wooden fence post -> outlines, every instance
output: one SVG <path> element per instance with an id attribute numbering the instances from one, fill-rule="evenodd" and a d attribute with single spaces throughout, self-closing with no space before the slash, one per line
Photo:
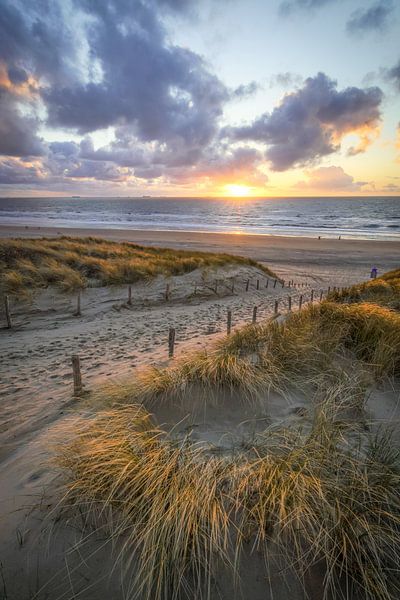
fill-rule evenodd
<path id="1" fill-rule="evenodd" d="M 313 303 L 314 299 L 314 291 L 312 288 L 311 293 L 310 302 Z"/>
<path id="2" fill-rule="evenodd" d="M 80 396 L 83 390 L 81 374 L 80 365 L 80 357 L 77 355 L 72 355 L 71 359 L 72 363 L 73 373 L 73 396 Z"/>
<path id="3" fill-rule="evenodd" d="M 81 316 L 81 293 L 82 292 L 78 291 L 77 300 L 77 306 L 76 311 L 74 316 Z"/>
<path id="4" fill-rule="evenodd" d="M 166 285 L 165 296 L 165 300 L 168 301 L 169 301 L 170 295 L 170 287 L 168 283 Z"/>
<path id="5" fill-rule="evenodd" d="M 282 280 L 282 288 L 284 288 L 285 282 L 285 280 Z"/>
<path id="6" fill-rule="evenodd" d="M 277 279 L 275 279 L 274 282 L 274 286 L 273 287 L 275 288 L 277 283 Z"/>
<path id="7" fill-rule="evenodd" d="M 275 315 L 279 313 L 278 312 L 279 300 L 277 299 L 276 301 L 275 299 L 274 312 Z"/>
<path id="8" fill-rule="evenodd" d="M 288 298 L 288 310 L 291 311 L 292 309 L 292 299 L 290 295 Z"/>
<path id="9" fill-rule="evenodd" d="M 128 290 L 128 299 L 127 303 L 128 305 L 132 305 L 132 287 L 133 286 L 129 285 Z"/>
<path id="10" fill-rule="evenodd" d="M 269 285 L 269 279 L 267 279 L 266 284 L 265 288 L 266 286 L 266 290 L 267 289 Z"/>
<path id="11" fill-rule="evenodd" d="M 218 281 L 216 278 L 215 283 L 214 291 L 216 295 L 218 292 Z"/>
<path id="12" fill-rule="evenodd" d="M 235 286 L 235 281 L 233 277 L 232 281 L 231 292 L 233 295 Z"/>
<path id="13" fill-rule="evenodd" d="M 289 289 L 291 286 L 291 280 L 289 280 L 288 285 Z"/>
<path id="14" fill-rule="evenodd" d="M 302 293 L 299 297 L 299 310 L 301 310 L 303 301 L 303 297 Z"/>
<path id="15" fill-rule="evenodd" d="M 320 291 L 320 296 L 319 301 L 322 302 L 323 296 L 323 290 Z"/>
<path id="16" fill-rule="evenodd" d="M 231 331 L 232 321 L 232 311 L 230 310 L 228 310 L 227 315 L 227 335 L 230 335 Z"/>
<path id="17" fill-rule="evenodd" d="M 246 292 L 248 292 L 249 288 L 249 286 L 250 280 L 248 279 L 246 283 Z"/>
<path id="18" fill-rule="evenodd" d="M 9 296 L 7 295 L 6 294 L 4 299 L 5 303 L 5 313 L 7 325 L 7 328 L 10 329 L 12 328 L 12 323 L 10 311 L 9 302 Z"/>
<path id="19" fill-rule="evenodd" d="M 253 309 L 252 319 L 252 323 L 255 324 L 257 320 L 257 306 L 254 306 Z"/>
<path id="20" fill-rule="evenodd" d="M 175 329 L 171 327 L 170 329 L 169 327 L 168 347 L 169 349 L 169 358 L 171 358 L 174 356 L 175 336 Z"/>
<path id="21" fill-rule="evenodd" d="M 258 278 L 256 284 L 256 289 L 259 290 L 259 286 L 260 282 Z"/>
<path id="22" fill-rule="evenodd" d="M 330 286 L 328 286 L 328 290 L 327 292 L 329 295 L 330 292 L 330 288 L 331 290 Z"/>

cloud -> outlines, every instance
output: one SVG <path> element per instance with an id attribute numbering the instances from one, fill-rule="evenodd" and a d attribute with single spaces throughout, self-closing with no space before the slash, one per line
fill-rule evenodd
<path id="1" fill-rule="evenodd" d="M 300 181 L 294 186 L 296 189 L 305 190 L 313 190 L 326 192 L 330 191 L 335 192 L 343 191 L 348 192 L 352 192 L 361 191 L 359 190 L 369 182 L 362 181 L 354 181 L 354 178 L 345 172 L 342 167 L 334 166 L 323 167 L 313 170 L 308 170 L 304 172 L 306 180 Z"/>
<path id="2" fill-rule="evenodd" d="M 218 119 L 222 114 L 223 105 L 229 98 L 228 90 L 217 77 L 208 71 L 202 58 L 189 50 L 169 44 L 163 26 L 157 18 L 157 12 L 147 3 L 136 1 L 134 11 L 121 10 L 121 2 L 109 0 L 100 3 L 81 0 L 80 5 L 92 19 L 88 41 L 92 58 L 100 67 L 102 76 L 100 81 L 76 82 L 72 85 L 52 87 L 44 92 L 44 97 L 49 115 L 49 121 L 53 126 L 72 128 L 82 134 L 111 126 L 131 125 L 138 139 L 146 142 L 155 140 L 167 143 L 177 137 L 184 139 L 190 145 L 206 145 L 215 133 Z"/>
<path id="3" fill-rule="evenodd" d="M 275 74 L 270 77 L 270 87 L 276 87 L 274 86 L 285 88 L 293 87 L 298 85 L 303 82 L 303 78 L 299 75 L 295 73 L 287 72 L 283 72 Z"/>
<path id="4" fill-rule="evenodd" d="M 197 9 L 196 0 L 69 0 L 53 2 L 46 0 L 3 0 L 0 15 L 0 152 L 3 183 L 72 184 L 79 181 L 108 182 L 118 185 L 140 181 L 180 181 L 219 182 L 236 179 L 251 185 L 262 185 L 268 180 L 263 170 L 267 159 L 275 170 L 313 163 L 323 156 L 339 150 L 342 138 L 348 133 L 358 133 L 361 142 L 351 153 L 363 151 L 378 130 L 382 94 L 379 88 L 336 90 L 336 83 L 322 73 L 303 82 L 300 77 L 289 72 L 275 74 L 274 85 L 302 87 L 283 97 L 281 104 L 270 113 L 265 113 L 248 126 L 225 129 L 221 135 L 221 120 L 225 104 L 234 99 L 240 100 L 256 93 L 261 86 L 255 81 L 230 89 L 214 74 L 201 56 L 171 42 L 163 18 L 167 12 L 186 15 Z M 44 142 L 40 133 L 46 127 L 61 128 L 82 136 L 81 142 Z M 114 131 L 114 139 L 102 147 L 92 145 L 91 133 L 104 128 Z M 334 0 L 292 0 L 286 4 L 299 9 L 310 10 Z M 263 150 L 248 147 L 247 142 L 264 145 Z"/>
<path id="5" fill-rule="evenodd" d="M 238 99 L 240 100 L 252 96 L 260 90 L 262 86 L 256 81 L 252 81 L 247 84 L 242 84 L 232 90 L 231 95 L 232 99 Z"/>
<path id="6" fill-rule="evenodd" d="M 380 0 L 366 9 L 359 9 L 353 12 L 345 27 L 349 33 L 357 35 L 372 31 L 383 32 L 389 26 L 389 18 L 393 11 L 394 7 L 391 0 Z"/>
<path id="7" fill-rule="evenodd" d="M 381 115 L 379 110 L 383 95 L 380 89 L 376 87 L 364 89 L 349 87 L 337 92 L 337 83 L 321 72 L 316 76 L 306 79 L 302 88 L 284 96 L 280 104 L 270 113 L 265 113 L 259 117 L 250 125 L 238 127 L 228 127 L 223 130 L 222 135 L 233 140 L 247 140 L 265 144 L 266 150 L 265 155 L 273 170 L 280 171 L 314 162 L 324 156 L 339 150 L 342 138 L 351 132 L 359 135 L 360 141 L 356 147 L 350 149 L 350 154 L 362 153 L 377 134 Z"/>
<path id="8" fill-rule="evenodd" d="M 39 184 L 44 178 L 44 174 L 41 169 L 40 165 L 29 163 L 25 163 L 18 159 L 14 158 L 0 159 L 0 184 L 13 185 Z"/>
<path id="9" fill-rule="evenodd" d="M 202 159 L 197 165 L 184 169 L 179 169 L 172 178 L 173 182 L 192 181 L 207 183 L 211 186 L 233 183 L 238 183 L 250 186 L 257 187 L 264 186 L 268 181 L 268 177 L 260 168 L 263 163 L 263 155 L 257 149 L 243 146 L 232 149 L 225 149 L 217 146 L 211 149 Z"/>
<path id="10" fill-rule="evenodd" d="M 326 5 L 331 4 L 338 0 L 284 0 L 279 7 L 279 11 L 281 15 L 286 16 L 296 11 L 304 11 L 308 12 L 313 11 L 322 7 Z"/>
<path id="11" fill-rule="evenodd" d="M 394 84 L 395 87 L 398 92 L 400 92 L 400 58 L 397 63 L 391 68 L 387 69 L 384 70 L 384 78 L 388 81 Z"/>
<path id="12" fill-rule="evenodd" d="M 391 183 L 384 185 L 382 189 L 383 189 L 384 192 L 395 193 L 400 192 L 400 185 L 399 185 Z"/>
<path id="13" fill-rule="evenodd" d="M 34 156 L 43 155 L 45 152 L 43 141 L 37 134 L 39 123 L 35 117 L 23 114 L 20 110 L 13 94 L 0 83 L 0 154 L 11 156 Z"/>
<path id="14" fill-rule="evenodd" d="M 0 59 L 4 63 L 8 81 L 14 86 L 33 79 L 37 82 L 37 94 L 46 126 L 70 129 L 83 135 L 110 126 L 116 127 L 126 141 L 128 135 L 137 144 L 155 143 L 164 146 L 185 146 L 187 154 L 198 153 L 211 142 L 217 131 L 225 102 L 231 97 L 229 91 L 198 54 L 170 43 L 160 15 L 163 9 L 184 12 L 197 4 L 192 0 L 73 0 L 60 3 L 35 2 L 30 4 L 5 1 L 0 12 Z M 29 152 L 41 152 L 40 141 L 36 136 L 37 123 L 22 116 L 27 110 L 19 111 L 16 98 L 9 95 L 6 113 L 3 101 L 2 121 L 9 122 L 2 127 L 8 137 L 18 139 L 22 130 L 29 130 L 31 139 L 26 134 L 20 149 L 15 144 L 1 149 L 1 153 L 25 154 Z M 254 91 L 255 83 L 235 91 L 237 96 Z"/>

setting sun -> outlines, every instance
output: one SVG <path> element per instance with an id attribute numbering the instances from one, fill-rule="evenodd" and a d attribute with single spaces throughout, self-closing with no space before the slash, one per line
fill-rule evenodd
<path id="1" fill-rule="evenodd" d="M 230 196 L 241 197 L 249 196 L 250 194 L 250 187 L 244 185 L 234 184 L 228 184 L 224 186 L 224 188 Z"/>

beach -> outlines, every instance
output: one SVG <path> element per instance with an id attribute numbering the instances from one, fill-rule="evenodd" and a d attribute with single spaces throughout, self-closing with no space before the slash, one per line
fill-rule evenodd
<path id="1" fill-rule="evenodd" d="M 266 276 L 252 267 L 226 268 L 206 274 L 207 282 L 202 281 L 203 274 L 196 272 L 167 279 L 171 290 L 171 303 L 164 303 L 166 280 L 162 277 L 132 286 L 133 305 L 127 306 L 127 286 L 111 286 L 84 290 L 82 294 L 82 317 L 73 319 L 77 294 L 59 292 L 53 289 L 38 291 L 31 300 L 13 298 L 10 303 L 15 327 L 12 332 L 1 330 L 2 409 L 3 423 L 0 433 L 3 442 L 1 452 L 7 454 L 9 444 L 16 448 L 20 443 L 20 435 L 37 431 L 38 424 L 55 417 L 65 402 L 69 402 L 71 390 L 70 356 L 77 353 L 81 355 L 86 383 L 91 387 L 105 381 L 126 376 L 132 368 L 147 364 L 158 364 L 166 359 L 168 328 L 172 326 L 176 328 L 178 354 L 191 348 L 205 348 L 215 336 L 225 332 L 227 311 L 232 310 L 234 327 L 251 322 L 253 306 L 258 306 L 258 318 L 262 319 L 273 313 L 275 300 L 279 300 L 281 310 L 286 311 L 290 294 L 294 308 L 298 303 L 300 294 L 309 299 L 311 289 L 315 289 L 315 299 L 329 288 L 347 286 L 369 279 L 371 266 L 377 266 L 379 274 L 395 268 L 400 264 L 400 242 L 363 240 L 341 240 L 275 236 L 180 232 L 68 229 L 61 234 L 82 237 L 94 236 L 121 242 L 126 241 L 145 245 L 236 254 L 251 258 L 272 269 L 282 279 L 297 282 L 306 288 L 265 288 Z M 57 229 L 4 227 L 0 227 L 0 237 L 59 237 Z M 214 281 L 218 277 L 223 282 L 217 294 L 213 293 Z M 236 280 L 235 293 L 230 292 L 232 277 Z M 251 284 L 246 292 L 246 280 Z M 257 291 L 257 278 L 261 282 Z"/>
<path id="2" fill-rule="evenodd" d="M 92 236 L 117 241 L 147 245 L 218 252 L 227 252 L 252 258 L 261 262 L 273 265 L 279 275 L 291 274 L 295 277 L 308 278 L 315 281 L 327 281 L 327 277 L 335 279 L 338 286 L 343 279 L 345 285 L 368 277 L 372 266 L 376 266 L 380 273 L 398 267 L 400 260 L 400 241 L 362 239 L 311 237 L 198 232 L 86 228 L 29 227 L 0 225 L 0 237 L 56 237 L 64 235 L 85 237 Z"/>
<path id="3" fill-rule="evenodd" d="M 81 295 L 81 316 L 75 316 L 77 293 L 66 294 L 50 288 L 36 292 L 30 300 L 15 298 L 10 302 L 14 328 L 0 330 L 1 362 L 1 446 L 3 499 L 1 506 L 1 552 L 8 589 L 21 600 L 36 577 L 32 561 L 36 559 L 41 580 L 36 591 L 38 598 L 45 598 L 48 589 L 64 593 L 68 586 L 63 554 L 81 535 L 73 525 L 62 526 L 52 545 L 57 551 L 41 555 L 41 549 L 49 547 L 55 516 L 57 481 L 48 463 L 49 448 L 66 418 L 85 418 L 91 406 L 72 398 L 71 355 L 80 355 L 83 383 L 86 391 L 97 392 L 111 385 L 118 386 L 135 376 L 136 369 L 151 366 L 161 368 L 169 364 L 167 339 L 170 326 L 176 330 L 175 358 L 208 348 L 226 333 L 227 313 L 231 310 L 233 330 L 252 321 L 256 305 L 258 320 L 274 317 L 278 301 L 279 314 L 287 315 L 289 295 L 293 311 L 298 309 L 300 295 L 304 304 L 310 302 L 312 289 L 316 301 L 331 288 L 351 285 L 368 279 L 371 266 L 376 266 L 380 274 L 400 265 L 400 243 L 387 241 L 325 239 L 209 233 L 7 227 L 1 226 L 0 237 L 42 238 L 65 235 L 83 237 L 92 236 L 150 246 L 163 246 L 177 249 L 225 252 L 249 257 L 274 270 L 285 282 L 284 287 L 255 266 L 228 266 L 206 272 L 195 271 L 166 279 L 162 276 L 132 285 L 132 304 L 127 304 L 127 285 L 85 289 Z M 242 422 L 246 420 L 263 428 L 266 418 L 255 410 L 234 409 L 230 403 L 208 414 L 208 421 L 196 429 L 199 440 L 217 444 L 222 436 L 243 436 Z M 376 420 L 398 419 L 398 389 L 387 388 L 371 393 L 369 409 Z M 269 398 L 269 414 L 273 421 L 298 420 L 297 412 L 308 410 L 308 400 L 300 395 L 285 400 L 272 394 Z M 94 589 L 85 598 L 95 598 L 102 581 L 102 566 L 109 556 L 106 546 L 90 541 L 88 548 L 92 568 L 89 583 Z M 184 434 L 187 409 L 155 407 L 158 423 L 180 423 L 179 434 Z M 246 580 L 246 590 L 257 598 L 264 597 L 264 585 Z M 120 598 L 118 584 L 115 576 L 107 581 L 110 598 Z M 70 559 L 74 569 L 81 570 L 80 550 Z M 85 589 L 84 575 L 73 578 L 78 589 Z M 63 576 L 59 588 L 51 583 L 55 572 Z M 319 575 L 313 573 L 313 584 L 318 598 Z M 49 507 L 44 516 L 38 504 L 48 502 Z M 294 598 L 302 595 L 297 583 L 293 588 Z M 166 303 L 164 292 L 168 283 L 171 296 Z M 275 597 L 286 592 L 276 584 Z M 27 572 L 26 578 L 19 580 L 15 575 Z M 222 586 L 227 590 L 230 584 L 227 577 Z M 204 411 L 201 403 L 196 419 Z"/>

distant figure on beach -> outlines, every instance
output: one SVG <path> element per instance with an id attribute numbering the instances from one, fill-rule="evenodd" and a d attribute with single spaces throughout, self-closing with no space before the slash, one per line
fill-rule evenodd
<path id="1" fill-rule="evenodd" d="M 377 268 L 375 267 L 374 266 L 371 270 L 370 278 L 371 278 L 375 279 L 377 276 Z"/>
<path id="2" fill-rule="evenodd" d="M 321 236 L 318 236 L 319 241 L 321 238 Z"/>
<path id="3" fill-rule="evenodd" d="M 338 239 L 341 240 L 341 236 L 339 235 Z"/>

